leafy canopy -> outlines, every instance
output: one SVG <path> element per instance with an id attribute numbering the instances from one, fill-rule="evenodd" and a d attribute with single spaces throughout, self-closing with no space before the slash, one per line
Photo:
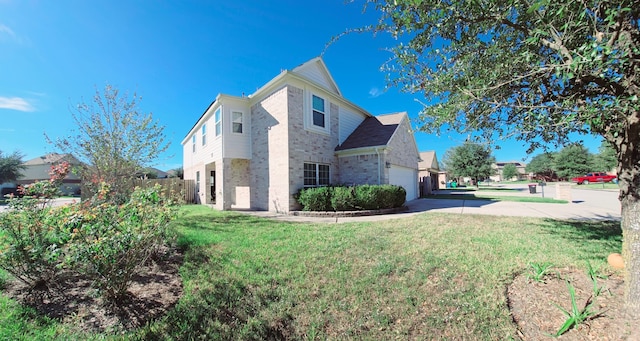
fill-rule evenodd
<path id="1" fill-rule="evenodd" d="M 603 140 L 599 148 L 598 153 L 594 158 L 594 171 L 609 172 L 615 168 L 617 164 L 617 159 L 616 155 L 615 150 L 610 142 Z"/>
<path id="2" fill-rule="evenodd" d="M 560 178 L 569 179 L 573 177 L 585 175 L 587 173 L 593 171 L 593 167 L 592 156 L 584 146 L 580 144 L 573 144 L 565 147 L 556 154 L 554 158 L 554 168 L 557 174 Z"/>
<path id="3" fill-rule="evenodd" d="M 20 152 L 16 151 L 9 155 L 4 156 L 2 151 L 0 151 L 0 184 L 7 182 L 11 182 L 17 180 L 22 174 L 26 167 L 23 164 L 22 160 L 23 156 Z"/>
<path id="4" fill-rule="evenodd" d="M 494 170 L 491 165 L 495 163 L 495 159 L 491 154 L 491 150 L 487 147 L 475 143 L 467 142 L 462 145 L 454 147 L 446 151 L 443 161 L 448 172 L 454 177 L 470 177 L 476 180 L 479 180 L 494 174 Z"/>
<path id="5" fill-rule="evenodd" d="M 109 184 L 112 191 L 117 194 L 113 196 L 114 200 L 122 202 L 128 200 L 129 195 L 133 189 L 133 179 L 156 161 L 160 154 L 167 150 L 169 143 L 165 142 L 164 127 L 154 120 L 151 113 L 147 114 L 141 112 L 138 106 L 140 98 L 135 93 L 130 97 L 126 94 L 122 94 L 114 87 L 106 85 L 102 93 L 97 89 L 91 103 L 79 103 L 72 114 L 78 129 L 73 134 L 67 137 L 58 139 L 55 143 L 58 148 L 77 157 L 83 162 L 84 166 L 80 169 L 81 175 L 91 191 L 95 193 L 98 189 L 98 185 L 103 182 Z"/>
<path id="6" fill-rule="evenodd" d="M 510 180 L 517 176 L 518 174 L 517 168 L 515 164 L 509 163 L 503 167 L 502 172 L 502 178 L 505 180 Z"/>
<path id="7" fill-rule="evenodd" d="M 435 133 L 444 125 L 462 132 L 477 131 L 488 140 L 497 135 L 528 141 L 532 150 L 547 143 L 566 144 L 571 132 L 600 134 L 610 141 L 623 137 L 630 113 L 637 113 L 640 107 L 639 94 L 638 80 L 638 21 L 640 9 L 633 1 L 530 1 L 516 0 L 502 1 L 370 0 L 366 3 L 381 13 L 378 24 L 368 28 L 377 32 L 388 32 L 399 40 L 398 45 L 391 48 L 393 56 L 385 66 L 392 83 L 407 92 L 424 94 L 428 103 L 420 117 L 422 130 Z"/>

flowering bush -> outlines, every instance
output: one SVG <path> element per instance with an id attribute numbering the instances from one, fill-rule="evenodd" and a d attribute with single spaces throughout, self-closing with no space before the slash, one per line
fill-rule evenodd
<path id="1" fill-rule="evenodd" d="M 85 205 L 81 211 L 81 222 L 72 232 L 73 239 L 68 255 L 68 263 L 78 271 L 91 277 L 95 285 L 107 299 L 115 299 L 124 295 L 134 275 L 159 245 L 163 245 L 171 235 L 169 222 L 175 217 L 175 206 L 161 195 L 161 186 L 145 189 L 136 189 L 132 194 L 129 201 L 122 205 L 115 205 L 107 201 L 94 205 Z"/>
<path id="2" fill-rule="evenodd" d="M 135 189 L 128 200 L 122 205 L 115 204 L 108 196 L 112 194 L 107 184 L 101 183 L 94 199 L 60 207 L 50 207 L 47 203 L 54 195 L 69 168 L 63 166 L 52 169 L 52 179 L 35 184 L 24 188 L 25 197 L 10 199 L 10 211 L 0 214 L 0 267 L 31 287 L 47 285 L 61 274 L 64 269 L 87 275 L 107 299 L 118 298 L 124 294 L 137 270 L 159 246 L 164 244 L 172 235 L 169 222 L 176 216 L 176 205 L 161 194 L 161 186 L 145 189 Z"/>
<path id="3" fill-rule="evenodd" d="M 51 177 L 50 181 L 41 181 L 19 189 L 26 195 L 22 197 L 14 197 L 9 200 L 10 211 L 0 215 L 0 267 L 30 286 L 47 285 L 60 271 L 63 266 L 63 258 L 65 247 L 71 236 L 64 224 L 60 224 L 71 211 L 67 208 L 50 208 L 47 204 L 49 200 L 55 196 L 62 181 L 69 171 L 69 163 L 64 163 L 53 167 L 50 173 Z"/>

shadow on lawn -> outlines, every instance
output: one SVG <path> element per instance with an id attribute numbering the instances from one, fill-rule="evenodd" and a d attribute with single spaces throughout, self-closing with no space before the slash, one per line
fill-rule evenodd
<path id="1" fill-rule="evenodd" d="M 541 228 L 545 231 L 576 243 L 585 247 L 590 246 L 596 249 L 595 252 L 604 253 L 612 252 L 615 250 L 619 250 L 622 242 L 622 233 L 620 221 L 612 220 L 588 221 L 569 220 L 571 221 L 561 220 L 545 219 L 542 224 Z"/>
<path id="2" fill-rule="evenodd" d="M 260 217 L 253 216 L 248 214 L 235 213 L 231 212 L 225 212 L 215 216 L 209 215 L 190 215 L 179 218 L 180 220 L 180 224 L 183 228 L 197 230 L 210 230 L 216 232 L 229 232 L 241 228 L 246 228 L 251 227 L 257 224 L 265 224 L 268 222 L 273 223 L 273 222 Z"/>
<path id="3" fill-rule="evenodd" d="M 174 339 L 179 340 L 211 339 L 222 340 L 242 339 L 249 340 L 277 340 L 300 339 L 295 334 L 295 329 L 293 325 L 294 318 L 283 309 L 277 309 L 283 305 L 282 287 L 276 279 L 254 282 L 247 279 L 219 275 L 225 271 L 221 263 L 227 262 L 225 252 L 207 247 L 194 247 L 187 252 L 181 272 L 192 284 L 188 294 L 166 315 L 161 323 L 148 326 L 138 332 L 136 338 L 148 340 Z"/>

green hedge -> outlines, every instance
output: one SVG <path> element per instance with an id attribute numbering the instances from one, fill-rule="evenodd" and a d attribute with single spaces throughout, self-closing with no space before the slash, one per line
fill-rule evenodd
<path id="1" fill-rule="evenodd" d="M 406 197 L 406 192 L 403 187 L 394 185 L 360 185 L 356 186 L 338 186 L 307 188 L 301 189 L 295 197 L 302 206 L 304 211 L 341 211 L 364 210 L 374 210 L 400 207 L 405 203 Z"/>

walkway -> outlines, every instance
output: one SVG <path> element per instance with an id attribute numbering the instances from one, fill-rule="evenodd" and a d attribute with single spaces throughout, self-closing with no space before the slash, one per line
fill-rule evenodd
<path id="1" fill-rule="evenodd" d="M 408 210 L 401 213 L 359 217 L 313 217 L 295 216 L 263 211 L 249 211 L 244 213 L 262 217 L 284 221 L 311 222 L 361 222 L 403 218 L 427 212 L 439 212 L 461 214 L 477 214 L 503 216 L 520 216 L 559 219 L 594 220 L 621 220 L 620 203 L 617 197 L 619 192 L 615 190 L 600 190 L 582 189 L 573 187 L 572 192 L 572 202 L 565 204 L 516 202 L 504 201 L 441 199 L 417 199 L 407 203 Z M 536 194 L 530 194 L 526 184 L 513 187 L 521 189 L 517 195 L 524 196 L 535 196 L 539 197 L 543 195 L 538 189 Z M 546 186 L 544 196 L 548 198 L 552 198 L 556 195 L 553 186 Z M 494 192 L 499 195 L 506 195 L 506 191 Z M 492 193 L 483 190 L 483 194 Z"/>

